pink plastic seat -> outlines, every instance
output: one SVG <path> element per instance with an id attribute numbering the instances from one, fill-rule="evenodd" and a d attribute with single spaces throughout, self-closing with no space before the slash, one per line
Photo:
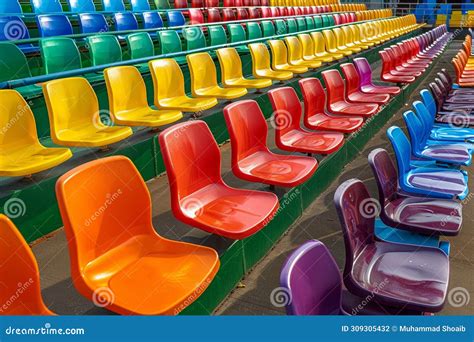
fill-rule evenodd
<path id="1" fill-rule="evenodd" d="M 345 92 L 346 90 L 346 96 L 349 102 L 358 103 L 375 103 L 381 105 L 388 103 L 390 99 L 390 94 L 372 94 L 369 96 L 361 91 L 360 86 L 360 79 L 356 69 L 352 63 L 343 63 L 341 67 L 346 83 Z"/>

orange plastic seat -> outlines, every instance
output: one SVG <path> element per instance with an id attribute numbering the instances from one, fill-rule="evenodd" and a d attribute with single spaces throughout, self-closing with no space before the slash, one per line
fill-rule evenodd
<path id="1" fill-rule="evenodd" d="M 262 229 L 280 206 L 276 194 L 266 192 L 232 188 L 225 184 L 221 176 L 221 158 L 218 146 L 205 122 L 198 120 L 175 125 L 160 133 L 159 140 L 170 186 L 172 210 L 175 216 L 185 223 L 208 232 L 234 239 L 243 239 Z"/>
<path id="2" fill-rule="evenodd" d="M 55 315 L 45 305 L 41 295 L 40 278 L 38 266 L 34 255 L 22 235 L 12 222 L 7 216 L 0 214 L 0 304 L 0 315 Z"/>
<path id="3" fill-rule="evenodd" d="M 302 110 L 300 101 L 294 89 L 290 87 L 284 87 L 271 90 L 268 94 L 274 111 L 275 135 L 276 145 L 281 149 L 293 152 L 311 153 L 325 155 L 331 154 L 343 146 L 344 142 L 344 134 L 335 132 L 313 132 L 302 129 L 300 125 Z"/>
<path id="4" fill-rule="evenodd" d="M 245 180 L 279 186 L 288 187 L 296 186 L 306 181 L 315 171 L 318 164 L 315 158 L 310 157 L 275 154 L 268 149 L 266 142 L 268 130 L 267 124 L 261 110 L 256 101 L 252 100 L 244 100 L 224 107 L 224 115 L 229 133 L 232 147 L 232 170 L 236 176 Z"/>
<path id="5" fill-rule="evenodd" d="M 163 238 L 155 230 L 152 223 L 152 211 L 150 194 L 139 172 L 130 160 L 123 156 L 113 156 L 86 163 L 72 170 L 60 177 L 56 185 L 56 192 L 69 247 L 72 279 L 77 290 L 85 297 L 119 314 L 134 315 L 170 315 L 177 314 L 196 299 L 212 281 L 219 267 L 219 259 L 216 251 L 210 248 Z"/>

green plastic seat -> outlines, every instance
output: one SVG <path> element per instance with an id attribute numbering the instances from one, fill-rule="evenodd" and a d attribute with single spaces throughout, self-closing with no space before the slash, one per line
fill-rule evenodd
<path id="1" fill-rule="evenodd" d="M 315 25 L 314 21 L 311 17 L 307 17 L 305 18 L 306 24 L 306 28 L 307 30 L 311 30 L 315 29 Z"/>
<path id="2" fill-rule="evenodd" d="M 160 54 L 167 54 L 171 53 L 182 52 L 182 43 L 180 38 L 177 32 L 173 30 L 164 30 L 158 32 L 160 41 Z M 186 63 L 186 56 L 180 56 L 174 58 L 180 65 Z"/>
<path id="3" fill-rule="evenodd" d="M 288 33 L 294 33 L 298 31 L 297 23 L 296 23 L 295 19 L 287 19 L 286 21 L 288 29 Z"/>
<path id="4" fill-rule="evenodd" d="M 278 19 L 274 21 L 276 32 L 277 35 L 286 34 L 287 32 L 287 27 L 285 21 L 282 19 Z"/>
<path id="5" fill-rule="evenodd" d="M 209 29 L 210 46 L 220 45 L 227 44 L 227 36 L 223 26 L 219 25 L 215 25 L 217 26 L 211 26 L 207 29 Z"/>
<path id="6" fill-rule="evenodd" d="M 246 36 L 245 31 L 241 24 L 229 24 L 228 26 L 228 30 L 230 34 L 230 39 L 231 43 L 240 42 L 240 41 L 244 41 L 246 40 Z"/>
<path id="7" fill-rule="evenodd" d="M 143 58 L 153 56 L 155 55 L 154 49 L 154 45 L 150 35 L 146 32 L 135 33 L 131 34 L 126 37 L 127 42 L 130 53 L 130 59 L 136 59 Z"/>
<path id="8" fill-rule="evenodd" d="M 79 51 L 73 39 L 64 37 L 54 37 L 40 40 L 40 48 L 43 64 L 45 74 L 60 72 L 83 68 Z"/>
<path id="9" fill-rule="evenodd" d="M 328 17 L 328 26 L 335 26 L 335 21 L 333 16 L 331 15 L 326 16 Z"/>
<path id="10" fill-rule="evenodd" d="M 322 19 L 320 15 L 316 15 L 318 16 L 313 16 L 314 24 L 315 24 L 315 28 L 321 28 L 323 27 L 323 23 Z"/>
<path id="11" fill-rule="evenodd" d="M 272 22 L 268 20 L 266 20 L 261 22 L 262 26 L 263 32 L 264 37 L 270 37 L 275 35 L 275 28 Z"/>
<path id="12" fill-rule="evenodd" d="M 14 44 L 6 42 L 0 42 L 0 82 L 8 81 L 13 80 L 31 77 L 31 73 L 29 67 L 26 57 L 20 49 Z"/>
<path id="13" fill-rule="evenodd" d="M 195 49 L 204 48 L 206 47 L 206 40 L 204 35 L 200 27 L 196 27 L 190 26 L 192 27 L 187 27 L 183 29 L 183 36 L 185 40 L 186 44 L 186 50 L 190 51 Z"/>
<path id="14" fill-rule="evenodd" d="M 326 27 L 331 26 L 329 21 L 329 17 L 326 15 L 322 15 L 322 21 L 323 27 Z"/>
<path id="15" fill-rule="evenodd" d="M 89 50 L 91 58 L 92 65 L 96 66 L 101 65 L 114 63 L 122 61 L 122 52 L 120 44 L 116 36 L 112 35 L 101 34 L 93 36 L 87 38 L 87 42 L 89 46 Z"/>
<path id="16" fill-rule="evenodd" d="M 250 40 L 255 39 L 262 38 L 262 31 L 259 24 L 255 22 L 249 22 L 248 24 L 247 22 L 247 27 L 248 39 Z"/>
<path id="17" fill-rule="evenodd" d="M 307 30 L 306 29 L 306 23 L 305 18 L 296 18 L 297 26 L 297 28 L 299 32 Z"/>
<path id="18" fill-rule="evenodd" d="M 168 0 L 154 0 L 154 2 L 156 6 L 157 9 L 167 9 L 171 8 L 170 4 Z"/>

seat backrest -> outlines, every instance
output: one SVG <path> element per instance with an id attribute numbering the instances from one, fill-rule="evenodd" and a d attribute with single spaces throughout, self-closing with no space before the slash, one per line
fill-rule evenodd
<path id="1" fill-rule="evenodd" d="M 183 30 L 183 36 L 185 40 L 186 44 L 186 48 L 188 51 L 200 48 L 202 48 L 206 47 L 206 40 L 204 35 L 200 27 L 191 26 L 189 27 L 185 27 Z"/>
<path id="2" fill-rule="evenodd" d="M 424 130 L 424 125 L 413 111 L 409 110 L 409 111 L 404 112 L 403 117 L 410 137 L 411 143 L 412 153 L 414 156 L 416 151 L 420 151 L 423 147 L 424 140 L 423 137 L 425 133 Z"/>
<path id="3" fill-rule="evenodd" d="M 325 42 L 326 48 L 327 46 L 328 51 L 332 51 L 337 49 L 337 42 L 336 37 L 332 30 L 323 30 L 322 32 Z"/>
<path id="4" fill-rule="evenodd" d="M 123 0 L 102 0 L 103 2 L 103 10 L 106 12 L 121 12 L 125 11 L 125 6 L 123 2 Z"/>
<path id="5" fill-rule="evenodd" d="M 377 184 L 379 196 L 379 201 L 383 207 L 391 200 L 398 190 L 398 185 L 397 172 L 391 158 L 386 150 L 378 148 L 370 152 L 368 157 L 368 161 L 374 175 Z"/>
<path id="6" fill-rule="evenodd" d="M 281 19 L 278 19 L 274 21 L 275 27 L 276 32 L 274 32 L 278 35 L 285 34 L 287 33 L 287 28 L 285 20 Z"/>
<path id="7" fill-rule="evenodd" d="M 328 97 L 328 106 L 334 103 L 341 101 L 345 101 L 345 89 L 344 82 L 338 70 L 334 69 L 330 69 L 332 70 L 327 70 L 322 72 L 323 79 L 326 86 L 327 93 Z"/>
<path id="8" fill-rule="evenodd" d="M 16 40 L 29 39 L 30 35 L 27 27 L 21 18 L 17 16 L 0 16 L 0 41 L 12 41 Z"/>
<path id="9" fill-rule="evenodd" d="M 182 47 L 181 40 L 177 32 L 173 30 L 162 30 L 158 32 L 160 41 L 160 49 L 161 49 L 160 53 L 163 54 L 169 53 L 180 52 L 182 51 Z"/>
<path id="10" fill-rule="evenodd" d="M 221 171 L 221 155 L 217 144 L 209 128 L 205 122 L 200 120 L 196 120 L 174 125 L 162 132 L 159 136 L 159 142 L 170 185 L 171 200 L 173 211 L 180 212 L 179 201 L 193 193 L 213 184 L 222 184 Z"/>
<path id="11" fill-rule="evenodd" d="M 14 44 L 6 42 L 0 42 L 0 82 L 8 81 L 13 80 L 31 77 L 32 76 L 29 67 L 26 57 L 20 49 Z"/>
<path id="12" fill-rule="evenodd" d="M 441 110 L 444 103 L 444 95 L 442 92 L 442 91 L 438 85 L 434 82 L 430 82 L 429 87 L 435 99 L 437 105 L 437 109 L 440 110 Z"/>
<path id="13" fill-rule="evenodd" d="M 352 92 L 356 92 L 359 90 L 360 84 L 359 76 L 355 67 L 352 63 L 345 63 L 341 65 L 341 69 L 343 73 L 345 81 L 346 89 L 346 95 L 354 93 Z"/>
<path id="14" fill-rule="evenodd" d="M 249 14 L 247 10 L 248 9 L 242 8 L 237 8 L 237 20 L 245 20 L 249 19 Z"/>
<path id="15" fill-rule="evenodd" d="M 170 4 L 168 0 L 154 0 L 155 5 L 157 9 L 167 9 L 171 8 Z"/>
<path id="16" fill-rule="evenodd" d="M 204 0 L 191 0 L 191 7 L 194 8 L 203 8 L 204 6 Z"/>
<path id="17" fill-rule="evenodd" d="M 255 19 L 260 18 L 262 17 L 261 13 L 260 8 L 252 7 L 248 7 L 250 8 L 247 8 L 249 15 L 249 19 Z"/>
<path id="18" fill-rule="evenodd" d="M 13 223 L 7 216 L 0 214 L 0 239 L 1 281 L 0 302 L 3 303 L 0 311 L 0 315 L 40 315 L 51 314 L 45 307 L 41 294 L 39 269 L 34 255 L 22 235 Z"/>
<path id="19" fill-rule="evenodd" d="M 157 59 L 149 62 L 149 65 L 154 87 L 154 102 L 155 106 L 159 107 L 159 100 L 164 99 L 185 96 L 185 90 L 184 77 L 181 69 L 175 59 L 167 58 L 169 59 Z"/>
<path id="20" fill-rule="evenodd" d="M 286 306 L 286 311 L 288 315 L 335 315 L 340 314 L 342 301 L 342 278 L 337 264 L 329 251 L 323 243 L 317 240 L 310 240 L 302 245 L 291 254 L 286 261 L 280 274 L 280 286 L 288 291 L 287 295 L 291 298 Z"/>
<path id="21" fill-rule="evenodd" d="M 390 55 L 385 51 L 379 51 L 379 54 L 382 60 L 382 66 L 381 75 L 390 74 L 390 71 L 393 70 L 393 61 Z"/>
<path id="22" fill-rule="evenodd" d="M 286 21 L 288 29 L 288 33 L 294 33 L 298 31 L 298 29 L 297 24 L 295 19 L 289 18 L 291 19 L 286 19 Z"/>
<path id="23" fill-rule="evenodd" d="M 201 24 L 205 22 L 203 13 L 202 12 L 200 9 L 191 8 L 188 12 L 189 20 L 189 24 L 192 25 L 197 24 Z"/>
<path id="24" fill-rule="evenodd" d="M 259 151 L 269 152 L 266 143 L 268 129 L 267 124 L 264 116 L 257 102 L 253 100 L 243 100 L 227 105 L 224 109 L 224 116 L 229 134 L 232 148 L 232 165 L 237 168 L 239 161 Z"/>
<path id="25" fill-rule="evenodd" d="M 223 20 L 226 21 L 234 21 L 236 20 L 236 16 L 234 10 L 231 8 L 225 8 L 223 9 L 222 10 Z"/>
<path id="26" fill-rule="evenodd" d="M 158 237 L 151 224 L 151 201 L 149 192 L 139 172 L 130 160 L 123 156 L 112 156 L 91 161 L 75 168 L 66 173 L 58 179 L 56 186 L 56 195 L 68 243 L 71 265 L 71 275 L 76 286 L 82 282 L 85 269 L 89 264 L 110 252 L 116 247 L 125 244 L 134 237 L 148 235 Z"/>
<path id="27" fill-rule="evenodd" d="M 301 115 L 302 113 L 300 101 L 293 87 L 282 87 L 268 91 L 268 94 L 273 110 L 273 120 L 275 127 L 275 134 L 278 143 L 280 137 L 293 130 L 299 130 L 300 128 Z"/>
<path id="28" fill-rule="evenodd" d="M 426 140 L 429 139 L 431 130 L 433 129 L 433 125 L 435 120 L 435 115 L 431 115 L 424 103 L 420 101 L 414 101 L 412 107 L 418 118 L 421 122 L 423 126 L 423 132 L 420 132 L 420 136 L 418 137 L 423 145 L 426 144 Z M 461 117 L 456 118 L 461 120 Z M 453 118 L 457 117 L 453 115 Z"/>
<path id="29" fill-rule="evenodd" d="M 229 24 L 227 28 L 230 35 L 230 42 L 233 43 L 243 41 L 247 40 L 246 39 L 246 34 L 244 29 L 241 24 Z"/>
<path id="30" fill-rule="evenodd" d="M 275 28 L 272 22 L 273 21 L 265 20 L 261 22 L 263 32 L 263 36 L 266 37 L 270 37 L 275 35 Z"/>
<path id="31" fill-rule="evenodd" d="M 72 12 L 82 13 L 89 12 L 95 12 L 96 10 L 95 4 L 94 4 L 93 0 L 68 0 L 69 5 L 71 13 Z"/>
<path id="32" fill-rule="evenodd" d="M 319 79 L 315 78 L 305 78 L 299 81 L 299 85 L 303 96 L 304 104 L 304 117 L 305 125 L 309 127 L 308 122 L 310 117 L 317 114 L 325 113 L 325 109 L 326 95 L 324 91 L 323 87 Z"/>
<path id="33" fill-rule="evenodd" d="M 211 46 L 227 44 L 227 36 L 224 28 L 220 25 L 209 26 L 209 32 L 210 44 Z"/>
<path id="34" fill-rule="evenodd" d="M 217 74 L 216 67 L 210 55 L 206 52 L 190 54 L 189 53 L 186 57 L 191 76 L 191 89 L 194 96 L 197 90 L 215 86 L 217 85 Z"/>
<path id="35" fill-rule="evenodd" d="M 207 11 L 207 21 L 208 23 L 217 22 L 221 22 L 222 20 L 219 9 L 215 8 L 208 8 Z"/>
<path id="36" fill-rule="evenodd" d="M 109 27 L 105 18 L 102 14 L 96 13 L 79 13 L 79 22 L 81 33 L 94 33 L 105 32 L 109 31 Z"/>
<path id="37" fill-rule="evenodd" d="M 306 22 L 304 18 L 297 17 L 296 19 L 298 31 L 305 31 L 306 29 Z"/>
<path id="38" fill-rule="evenodd" d="M 288 36 L 284 38 L 284 39 L 288 49 L 288 60 L 291 61 L 300 60 L 302 57 L 302 48 L 301 44 L 299 40 L 296 36 Z"/>
<path id="39" fill-rule="evenodd" d="M 45 14 L 37 16 L 38 27 L 40 36 L 43 37 L 52 37 L 64 35 L 72 35 L 73 31 L 72 26 L 67 16 L 60 14 Z"/>
<path id="40" fill-rule="evenodd" d="M 315 52 L 315 49 L 313 41 L 310 35 L 308 34 L 299 34 L 298 37 L 299 41 L 300 41 L 303 54 L 304 57 L 309 56 L 310 58 L 314 56 Z"/>
<path id="41" fill-rule="evenodd" d="M 73 39 L 62 37 L 55 37 L 53 38 L 42 39 L 40 43 L 40 48 L 43 64 L 45 74 L 49 74 L 53 73 L 82 68 L 81 56 L 77 47 Z"/>
<path id="42" fill-rule="evenodd" d="M 153 42 L 150 36 L 147 32 L 140 32 L 136 33 L 130 34 L 126 37 L 131 59 L 136 59 L 153 56 L 155 55 Z"/>
<path id="43" fill-rule="evenodd" d="M 91 57 L 91 61 L 94 66 L 114 63 L 122 61 L 122 52 L 120 44 L 116 36 L 112 35 L 104 34 L 92 36 L 87 37 L 87 40 Z"/>
<path id="44" fill-rule="evenodd" d="M 168 24 L 168 27 L 180 26 L 184 26 L 186 23 L 184 16 L 181 11 L 169 11 L 167 12 L 166 12 Z"/>
<path id="45" fill-rule="evenodd" d="M 175 0 L 174 3 L 174 8 L 186 8 L 188 7 L 188 3 L 187 0 Z"/>
<path id="46" fill-rule="evenodd" d="M 150 11 L 148 12 L 144 12 L 142 13 L 143 19 L 143 24 L 145 29 L 160 28 L 164 27 L 163 26 L 163 21 L 159 13 L 154 11 Z"/>
<path id="47" fill-rule="evenodd" d="M 138 28 L 138 23 L 136 18 L 134 14 L 130 12 L 126 12 L 122 13 L 115 13 L 114 15 L 114 19 L 117 32 L 118 31 L 137 30 Z"/>
<path id="48" fill-rule="evenodd" d="M 370 85 L 372 84 L 372 71 L 370 65 L 367 60 L 368 59 L 362 58 L 354 58 L 353 61 L 355 67 L 358 73 L 361 86 Z"/>
<path id="49" fill-rule="evenodd" d="M 437 105 L 436 101 L 431 92 L 427 89 L 424 89 L 420 91 L 420 96 L 430 116 L 434 118 L 437 112 Z"/>
<path id="50" fill-rule="evenodd" d="M 266 70 L 270 69 L 270 55 L 266 46 L 264 43 L 253 43 L 248 45 L 252 60 L 252 66 L 253 74 L 255 75 L 257 70 Z"/>
<path id="51" fill-rule="evenodd" d="M 5 13 L 11 13 L 9 14 L 18 13 L 18 14 L 22 13 L 22 9 L 20 3 L 19 4 L 18 0 L 10 0 L 8 1 L 4 1 L 0 2 L 0 13 L 4 14 Z"/>
<path id="52" fill-rule="evenodd" d="M 312 18 L 311 17 L 307 17 L 305 18 L 306 24 L 306 28 L 307 30 L 311 30 L 315 29 L 315 24 Z"/>
<path id="53" fill-rule="evenodd" d="M 323 26 L 323 22 L 321 16 L 317 15 L 319 16 L 313 16 L 314 24 L 315 24 L 315 28 L 322 28 Z"/>
<path id="54" fill-rule="evenodd" d="M 260 27 L 259 23 L 255 22 L 248 22 L 246 26 L 247 26 L 248 38 L 250 40 L 255 39 L 262 38 L 262 31 Z"/>
<path id="55" fill-rule="evenodd" d="M 60 0 L 31 0 L 31 2 L 34 13 L 40 14 L 41 13 L 54 13 L 63 12 L 62 6 L 61 5 Z"/>
<path id="56" fill-rule="evenodd" d="M 148 0 L 130 0 L 131 5 L 132 7 L 132 11 L 148 11 L 151 9 Z"/>
<path id="57" fill-rule="evenodd" d="M 231 48 L 221 48 L 216 51 L 220 65 L 221 75 L 223 83 L 224 83 L 224 80 L 229 80 L 239 78 L 243 76 L 242 63 L 239 54 L 235 48 L 229 47 Z"/>
<path id="58" fill-rule="evenodd" d="M 394 150 L 397 161 L 397 166 L 398 170 L 399 180 L 403 178 L 408 172 L 411 168 L 410 164 L 411 154 L 411 145 L 408 139 L 402 130 L 399 127 L 393 126 L 387 130 L 387 135 L 391 143 Z"/>
<path id="59" fill-rule="evenodd" d="M 219 0 L 205 0 L 205 7 L 211 8 L 218 7 L 219 7 Z"/>

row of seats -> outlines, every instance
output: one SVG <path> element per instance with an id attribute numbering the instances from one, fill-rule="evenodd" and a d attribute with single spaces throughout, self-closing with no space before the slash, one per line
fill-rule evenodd
<path id="1" fill-rule="evenodd" d="M 244 26 L 240 24 L 226 24 L 229 39 L 223 26 L 219 25 L 211 26 L 205 33 L 200 26 L 194 26 L 183 28 L 181 35 L 185 38 L 185 50 L 190 51 L 208 46 L 216 46 L 228 43 L 235 43 L 283 34 L 309 30 L 333 25 L 329 17 L 314 16 L 303 18 L 269 21 L 249 22 Z M 76 43 L 83 43 L 66 37 L 53 37 L 40 40 L 41 60 L 44 74 L 49 74 L 71 70 L 81 69 L 83 65 L 80 49 Z M 171 30 L 164 30 L 157 33 L 159 46 L 156 52 L 152 36 L 146 32 L 133 33 L 124 37 L 128 47 L 128 55 L 131 60 L 163 54 L 183 52 L 182 42 L 177 31 Z M 385 34 L 390 31 L 397 32 L 413 28 L 412 17 L 404 17 L 383 21 L 377 21 L 348 26 L 334 29 L 340 44 L 361 41 L 371 40 L 378 42 L 377 35 Z M 90 58 L 90 64 L 95 66 L 120 62 L 127 53 L 123 51 L 119 40 L 115 35 L 100 34 L 87 37 L 86 44 Z M 32 74 L 26 57 L 19 47 L 11 43 L 0 43 L 0 59 L 1 81 L 7 81 L 15 79 L 29 78 Z M 326 48 L 331 49 L 336 38 L 329 31 L 320 36 L 326 40 L 314 41 L 318 53 L 323 53 Z M 365 38 L 369 34 L 376 32 L 376 36 Z M 183 61 L 185 57 L 176 57 L 179 62 Z M 239 49 L 248 51 L 246 47 Z M 206 41 L 206 32 L 209 42 Z M 315 49 L 310 45 L 309 49 Z"/>
<path id="2" fill-rule="evenodd" d="M 474 59 L 471 52 L 472 50 L 472 39 L 471 35 L 467 35 L 463 43 L 463 47 L 457 54 L 452 61 L 456 74 L 456 83 L 461 87 L 474 87 Z"/>

